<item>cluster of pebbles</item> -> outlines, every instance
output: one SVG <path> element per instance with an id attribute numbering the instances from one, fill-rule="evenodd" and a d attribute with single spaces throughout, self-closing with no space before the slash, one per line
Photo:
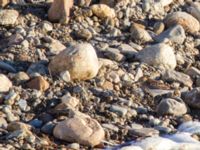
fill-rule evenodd
<path id="1" fill-rule="evenodd" d="M 60 149 L 64 150 L 93 149 L 103 149 L 144 150 L 154 149 L 158 150 L 183 149 L 187 150 L 187 144 L 179 145 L 166 140 L 162 141 L 160 138 L 165 135 L 170 135 L 182 131 L 187 131 L 192 125 L 193 129 L 189 140 L 198 145 L 189 145 L 191 150 L 198 150 L 200 137 L 200 125 L 198 124 L 200 111 L 200 56 L 199 52 L 200 46 L 200 2 L 189 0 L 102 0 L 98 1 L 84 0 L 77 0 L 71 10 L 70 21 L 66 24 L 50 22 L 47 14 L 51 1 L 18 0 L 6 5 L 9 0 L 0 0 L 0 5 L 5 7 L 0 10 L 0 139 L 0 149 L 7 149 L 11 150 L 18 149 Z M 127 146 L 131 141 L 145 141 L 133 146 Z M 147 138 L 153 137 L 152 141 Z M 192 124 L 183 125 L 188 122 Z M 184 125 L 184 130 L 180 127 Z"/>

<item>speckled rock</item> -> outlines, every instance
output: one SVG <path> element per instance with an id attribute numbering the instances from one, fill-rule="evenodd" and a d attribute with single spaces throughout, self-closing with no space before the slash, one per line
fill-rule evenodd
<path id="1" fill-rule="evenodd" d="M 164 22 L 168 28 L 169 27 L 170 27 L 176 24 L 178 24 L 182 26 L 186 31 L 190 33 L 194 33 L 199 31 L 200 27 L 198 20 L 191 15 L 185 12 L 176 12 L 172 13 L 166 16 L 165 20 L 164 18 Z"/>
<path id="2" fill-rule="evenodd" d="M 15 24 L 15 22 L 16 22 L 19 15 L 18 11 L 9 9 L 3 9 L 5 10 L 0 10 L 0 25 L 5 25 L 6 26 Z"/>
<path id="3" fill-rule="evenodd" d="M 80 115 L 76 115 L 72 118 L 67 119 L 57 124 L 54 129 L 53 134 L 56 138 L 70 142 L 76 142 L 80 144 L 90 146 L 94 146 L 98 144 L 104 139 L 104 136 L 105 134 L 103 129 L 97 121 L 93 119 L 86 115 L 82 114 L 80 117 Z"/>
<path id="4" fill-rule="evenodd" d="M 98 59 L 95 50 L 92 45 L 91 45 L 87 43 L 81 43 L 83 44 L 78 44 L 74 46 L 68 48 L 56 56 L 54 58 L 50 63 L 49 65 L 49 69 L 53 74 L 60 73 L 67 70 L 68 71 L 69 71 L 71 79 L 74 80 L 85 80 L 90 79 L 96 76 L 98 72 L 99 66 Z"/>

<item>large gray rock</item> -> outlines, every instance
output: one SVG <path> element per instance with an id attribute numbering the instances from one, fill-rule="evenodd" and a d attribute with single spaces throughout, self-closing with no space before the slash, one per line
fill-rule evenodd
<path id="1" fill-rule="evenodd" d="M 7 78 L 8 77 L 3 74 L 0 74 L 0 92 L 8 92 L 11 87 L 12 87 L 12 82 Z"/>
<path id="2" fill-rule="evenodd" d="M 184 102 L 180 99 L 175 99 L 168 98 L 164 99 L 161 101 L 157 107 L 157 113 L 160 115 L 169 115 L 180 116 L 186 113 L 187 113 L 187 108 Z"/>
<path id="3" fill-rule="evenodd" d="M 53 58 L 49 65 L 49 69 L 52 74 L 59 74 L 63 72 L 64 71 L 69 71 L 71 79 L 74 80 L 85 80 L 90 79 L 96 76 L 98 72 L 99 66 L 99 64 L 97 56 L 95 50 L 91 44 L 87 43 L 81 43 L 83 44 L 79 44 L 70 47 L 60 53 Z"/>
<path id="4" fill-rule="evenodd" d="M 191 2 L 191 7 L 188 8 L 188 12 L 200 22 L 200 3 L 198 2 L 193 2 L 192 4 Z"/>
<path id="5" fill-rule="evenodd" d="M 172 27 L 163 32 L 154 38 L 157 42 L 164 42 L 169 40 L 173 42 L 178 44 L 182 44 L 184 41 L 186 37 L 185 35 L 185 31 L 183 27 L 180 25 L 176 25 Z"/>
<path id="6" fill-rule="evenodd" d="M 146 63 L 155 67 L 167 69 L 173 69 L 175 68 L 177 63 L 176 64 L 176 59 L 174 53 L 173 48 L 165 44 L 161 43 L 162 44 L 158 44 L 147 47 L 140 51 L 136 57 L 142 62 Z"/>
<path id="7" fill-rule="evenodd" d="M 84 114 L 79 113 L 79 115 L 76 115 L 71 118 L 65 120 L 57 124 L 54 129 L 53 134 L 56 138 L 69 142 L 75 142 L 83 145 L 90 146 L 94 146 L 100 144 L 100 143 L 104 138 L 105 134 L 103 129 L 97 121 Z"/>

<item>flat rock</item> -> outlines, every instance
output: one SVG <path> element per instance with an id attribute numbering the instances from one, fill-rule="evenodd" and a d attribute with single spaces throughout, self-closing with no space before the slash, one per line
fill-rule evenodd
<path id="1" fill-rule="evenodd" d="M 146 63 L 155 67 L 167 69 L 171 69 L 171 70 L 175 68 L 177 63 L 176 62 L 175 54 L 174 53 L 173 48 L 165 44 L 161 43 L 162 44 L 158 44 L 147 47 L 140 51 L 136 57 L 142 62 Z"/>
<path id="2" fill-rule="evenodd" d="M 157 107 L 157 113 L 160 115 L 169 115 L 180 116 L 186 113 L 187 113 L 187 107 L 184 102 L 181 99 L 177 99 L 168 98 L 161 100 L 161 101 Z"/>
<path id="3" fill-rule="evenodd" d="M 186 37 L 185 35 L 185 31 L 183 27 L 180 25 L 176 25 L 172 27 L 163 32 L 154 38 L 156 40 L 154 41 L 160 42 L 164 42 L 169 40 L 173 42 L 178 44 L 182 44 L 184 41 Z"/>
<path id="4" fill-rule="evenodd" d="M 169 27 L 170 27 L 176 24 L 178 24 L 182 26 L 185 30 L 186 31 L 190 33 L 194 33 L 199 31 L 200 27 L 198 20 L 191 15 L 185 12 L 174 12 L 166 16 L 165 20 L 164 18 L 164 22 L 168 28 Z"/>
<path id="5" fill-rule="evenodd" d="M 194 108 L 200 108 L 200 88 L 198 87 L 191 90 L 192 91 L 184 92 L 182 93 L 182 97 L 185 102 L 185 103 Z"/>
<path id="6" fill-rule="evenodd" d="M 174 82 L 178 82 L 189 87 L 191 87 L 193 83 L 193 82 L 190 77 L 189 75 L 188 77 L 188 75 L 181 72 L 180 72 L 173 70 L 166 70 L 162 77 L 163 80 L 168 81 Z"/>
<path id="7" fill-rule="evenodd" d="M 12 87 L 12 82 L 7 78 L 8 77 L 3 74 L 0 74 L 0 92 L 8 92 L 11 87 Z"/>
<path id="8" fill-rule="evenodd" d="M 16 22 L 19 15 L 18 11 L 14 10 L 7 9 L 1 10 L 0 11 L 0 25 L 6 25 L 4 26 L 16 24 L 14 23 Z"/>
<path id="9" fill-rule="evenodd" d="M 68 71 L 69 71 L 71 79 L 74 80 L 85 80 L 90 79 L 96 76 L 98 72 L 99 66 L 99 64 L 97 56 L 95 50 L 91 44 L 87 43 L 81 43 L 83 44 L 79 44 L 70 47 L 60 53 L 53 58 L 49 65 L 49 69 L 52 74 L 55 74 L 60 73 L 67 70 Z"/>
<path id="10" fill-rule="evenodd" d="M 86 115 L 75 115 L 74 117 L 67 119 L 61 122 L 56 125 L 53 131 L 53 135 L 57 138 L 68 142 L 75 142 L 83 145 L 90 146 L 94 146 L 100 144 L 100 143 L 104 138 L 105 134 L 103 129 L 97 121 L 93 119 Z"/>

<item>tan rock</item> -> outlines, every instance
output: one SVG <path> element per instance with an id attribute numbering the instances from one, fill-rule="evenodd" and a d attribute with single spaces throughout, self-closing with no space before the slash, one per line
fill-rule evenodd
<path id="1" fill-rule="evenodd" d="M 91 44 L 85 43 L 81 43 L 83 44 L 78 44 L 74 46 L 72 46 L 63 51 L 59 54 L 53 58 L 49 65 L 49 69 L 52 74 L 58 74 L 64 71 L 69 71 L 71 79 L 74 80 L 85 80 L 90 79 L 96 76 L 98 72 L 99 66 L 98 59 L 95 50 L 92 46 Z"/>
<path id="2" fill-rule="evenodd" d="M 45 91 L 49 88 L 49 84 L 43 77 L 39 76 L 37 77 L 36 77 L 27 83 L 27 86 L 32 89 L 40 90 L 41 91 Z"/>
<path id="3" fill-rule="evenodd" d="M 67 23 L 69 20 L 70 13 L 70 9 L 72 8 L 74 1 L 72 0 L 54 0 L 54 1 L 51 6 L 48 12 L 48 17 L 50 21 L 55 22 Z"/>
<path id="4" fill-rule="evenodd" d="M 104 4 L 94 4 L 96 5 L 92 5 L 91 8 L 92 12 L 98 17 L 102 19 L 110 18 L 114 18 L 116 15 L 114 9 L 113 9 L 108 6 Z"/>
<path id="5" fill-rule="evenodd" d="M 186 31 L 190 33 L 194 33 L 199 31 L 200 27 L 198 20 L 196 19 L 191 15 L 185 12 L 175 12 L 173 13 L 172 13 L 168 15 L 167 16 L 164 20 L 164 24 L 165 23 L 167 27 L 170 27 L 176 24 L 178 24 L 182 26 Z"/>
<path id="6" fill-rule="evenodd" d="M 0 0 L 0 7 L 4 7 L 10 3 L 10 0 Z"/>
<path id="7" fill-rule="evenodd" d="M 7 78 L 8 77 L 3 74 L 0 74 L 0 92 L 8 92 L 11 87 L 12 87 L 12 82 Z"/>
<path id="8" fill-rule="evenodd" d="M 136 23 L 133 23 L 130 30 L 131 32 L 131 36 L 134 40 L 139 41 L 143 43 L 143 42 L 147 42 L 152 41 L 152 37 L 150 35 L 145 29 L 146 28 L 141 25 Z"/>
<path id="9" fill-rule="evenodd" d="M 4 10 L 0 10 L 0 25 L 4 25 L 7 26 L 15 24 L 15 22 L 16 22 L 19 15 L 18 11 L 9 9 L 2 9 Z"/>
<path id="10" fill-rule="evenodd" d="M 97 121 L 93 119 L 86 115 L 82 114 L 83 115 L 76 115 L 73 117 L 63 121 L 57 124 L 54 129 L 53 134 L 56 138 L 69 142 L 76 142 L 83 145 L 90 146 L 94 146 L 100 144 L 100 142 L 104 139 L 105 133 L 103 129 Z"/>

